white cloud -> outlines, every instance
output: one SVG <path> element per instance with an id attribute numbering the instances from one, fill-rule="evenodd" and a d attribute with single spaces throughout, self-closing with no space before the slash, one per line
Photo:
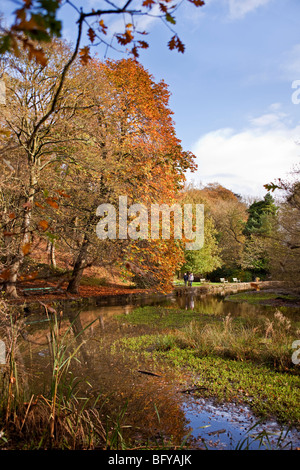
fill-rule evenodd
<path id="1" fill-rule="evenodd" d="M 285 125 L 284 126 L 283 119 L 288 116 L 284 113 L 278 113 L 272 112 L 274 113 L 267 113 L 255 118 L 252 118 L 250 121 L 251 125 L 258 128 L 263 127 L 268 127 L 272 126 L 273 128 L 277 127 L 279 129 L 283 129 Z"/>
<path id="2" fill-rule="evenodd" d="M 300 137 L 300 126 L 289 128 L 284 121 L 284 114 L 266 113 L 265 115 L 252 119 L 246 129 L 239 131 L 229 128 L 218 129 L 210 132 L 200 138 L 196 143 L 192 151 L 196 155 L 198 167 L 197 173 L 189 174 L 188 179 L 196 184 L 200 182 L 204 184 L 216 182 L 244 196 L 263 196 L 267 190 L 262 186 L 284 176 L 300 161 L 300 148 L 297 142 Z"/>
<path id="3" fill-rule="evenodd" d="M 238 19 L 242 18 L 247 14 L 268 3 L 273 0 L 228 0 L 229 6 L 229 14 L 231 19 Z"/>

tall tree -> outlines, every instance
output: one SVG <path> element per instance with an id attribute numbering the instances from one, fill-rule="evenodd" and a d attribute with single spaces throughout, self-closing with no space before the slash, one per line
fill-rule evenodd
<path id="1" fill-rule="evenodd" d="M 37 228 L 44 231 L 48 228 L 48 221 L 35 219 L 39 216 L 38 207 L 44 204 L 55 209 L 58 205 L 55 193 L 48 187 L 47 193 L 41 194 L 41 184 L 49 167 L 54 166 L 58 167 L 74 160 L 74 147 L 85 145 L 86 141 L 82 131 L 83 125 L 79 117 L 82 110 L 88 108 L 91 104 L 83 102 L 84 90 L 88 85 L 84 70 L 79 73 L 75 63 L 70 73 L 62 94 L 55 101 L 55 113 L 49 113 L 58 84 L 58 75 L 70 53 L 69 48 L 62 43 L 55 42 L 47 49 L 48 61 L 46 68 L 26 58 L 25 53 L 19 57 L 9 56 L 5 69 L 6 95 L 6 105 L 2 106 L 1 123 L 2 132 L 6 133 L 7 137 L 2 143 L 1 153 L 6 155 L 9 162 L 2 160 L 1 165 L 5 172 L 11 173 L 5 187 L 6 197 L 2 199 L 2 235 L 6 253 L 2 259 L 7 295 L 16 296 L 16 281 L 25 256 L 30 251 L 33 240 L 33 230 Z"/>
<path id="2" fill-rule="evenodd" d="M 244 231 L 245 235 L 253 235 L 251 234 L 261 235 L 265 234 L 266 235 L 270 232 L 271 228 L 270 224 L 272 220 L 276 215 L 278 209 L 273 198 L 269 192 L 265 195 L 263 200 L 253 202 L 250 206 L 248 210 L 249 215 Z"/>
<path id="3" fill-rule="evenodd" d="M 132 59 L 117 61 L 107 61 L 104 65 L 94 60 L 93 65 L 99 73 L 99 80 L 107 81 L 107 86 L 97 89 L 98 106 L 95 115 L 95 125 L 90 127 L 90 139 L 95 144 L 94 173 L 89 175 L 92 190 L 86 199 L 86 191 L 83 200 L 84 211 L 77 215 L 81 227 L 82 239 L 69 288 L 69 292 L 77 292 L 83 270 L 89 261 L 87 254 L 95 242 L 90 230 L 95 224 L 97 206 L 103 202 L 118 205 L 119 196 L 126 195 L 128 204 L 139 203 L 149 208 L 152 203 L 172 203 L 178 190 L 184 182 L 184 172 L 187 168 L 194 169 L 193 154 L 183 151 L 181 144 L 175 133 L 172 113 L 168 106 L 169 92 L 164 82 L 156 83 L 153 78 L 142 66 Z M 165 288 L 171 286 L 170 281 L 180 260 L 180 250 L 178 245 L 172 241 L 131 240 L 126 238 L 110 245 L 114 247 L 114 253 L 137 281 L 143 284 L 155 285 L 164 284 Z M 69 182 L 70 192 L 74 191 L 74 178 Z M 109 104 L 105 105 L 105 100 L 101 99 L 102 92 Z M 73 200 L 81 194 L 79 190 Z M 110 259 L 115 259 L 112 255 L 110 250 Z M 88 201 L 89 208 L 85 207 Z"/>
<path id="4" fill-rule="evenodd" d="M 245 240 L 245 236 L 243 232 L 245 224 L 248 218 L 247 207 L 238 195 L 218 184 L 212 183 L 199 190 L 206 204 L 209 213 L 213 219 L 217 232 L 216 236 L 223 265 L 227 268 L 233 269 L 240 268 L 242 260 Z"/>
<path id="5" fill-rule="evenodd" d="M 185 261 L 180 271 L 189 271 L 204 277 L 209 273 L 210 273 L 220 266 L 222 261 L 220 256 L 221 252 L 217 242 L 218 232 L 211 214 L 209 206 L 201 190 L 190 187 L 182 192 L 181 201 L 182 204 L 204 204 L 204 213 L 205 217 L 204 224 L 204 243 L 202 248 L 197 250 L 185 250 L 184 253 Z"/>
<path id="6" fill-rule="evenodd" d="M 280 179 L 276 182 L 266 186 L 266 188 L 272 191 L 277 191 L 281 196 L 281 201 L 279 205 L 277 224 L 272 235 L 269 251 L 271 273 L 273 278 L 286 281 L 293 285 L 298 285 L 300 280 L 300 223 L 300 170 L 299 167 L 294 169 L 286 179 Z"/>
<path id="7" fill-rule="evenodd" d="M 268 192 L 262 200 L 253 202 L 248 209 L 249 216 L 246 225 L 245 223 L 244 233 L 246 237 L 245 248 L 243 258 L 243 265 L 244 267 L 252 270 L 258 274 L 265 274 L 269 273 L 270 267 L 269 246 L 271 237 L 273 237 L 275 228 L 278 209 L 273 198 Z"/>

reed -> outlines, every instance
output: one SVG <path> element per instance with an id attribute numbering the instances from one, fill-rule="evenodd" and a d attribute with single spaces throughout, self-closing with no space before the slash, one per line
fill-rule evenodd
<path id="1" fill-rule="evenodd" d="M 157 349 L 164 349 L 164 345 L 169 344 L 175 345 L 181 349 L 190 348 L 196 350 L 198 354 L 204 356 L 214 354 L 221 357 L 242 361 L 250 360 L 256 363 L 268 364 L 278 370 L 284 370 L 291 369 L 293 365 L 291 362 L 291 346 L 295 337 L 299 337 L 299 331 L 292 328 L 290 320 L 277 310 L 271 320 L 267 318 L 262 322 L 255 325 L 248 324 L 242 324 L 236 321 L 228 314 L 222 322 L 209 323 L 203 326 L 194 321 L 190 322 L 185 328 L 176 330 L 157 341 Z"/>
<path id="2" fill-rule="evenodd" d="M 11 420 L 16 421 L 16 411 L 23 399 L 24 383 L 24 378 L 19 372 L 22 367 L 22 357 L 20 353 L 18 345 L 20 336 L 23 328 L 23 321 L 19 319 L 19 316 L 17 310 L 13 313 L 7 304 L 3 301 L 0 302 L 0 333 L 1 339 L 5 344 L 5 353 L 6 351 L 5 364 L 1 364 L 1 382 L 0 380 L 1 398 L 0 403 L 1 409 L 1 413 L 4 417 L 5 423 L 8 424 Z"/>
<path id="3" fill-rule="evenodd" d="M 18 366 L 21 356 L 17 346 L 23 331 L 24 324 L 22 319 L 8 312 L 8 308 L 2 304 L 2 320 L 1 331 L 5 333 L 7 350 L 7 360 L 1 375 L 0 445 L 4 448 L 43 449 L 85 449 L 102 448 L 106 446 L 107 434 L 101 420 L 99 403 L 100 395 L 95 398 L 83 397 L 79 396 L 79 381 L 70 371 L 71 363 L 75 361 L 79 362 L 78 353 L 85 341 L 78 341 L 90 324 L 85 327 L 76 335 L 72 334 L 73 322 L 62 334 L 61 327 L 61 315 L 52 310 L 51 316 L 46 308 L 46 314 L 49 319 L 49 330 L 48 339 L 51 361 L 51 379 L 49 387 L 49 393 L 37 395 L 28 390 L 25 371 L 20 372 Z"/>

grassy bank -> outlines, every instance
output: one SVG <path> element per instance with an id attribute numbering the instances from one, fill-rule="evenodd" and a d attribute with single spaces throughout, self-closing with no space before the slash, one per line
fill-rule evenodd
<path id="1" fill-rule="evenodd" d="M 258 417 L 275 417 L 281 423 L 300 426 L 300 380 L 299 367 L 292 362 L 293 349 L 292 344 L 299 336 L 298 324 L 278 311 L 272 317 L 260 315 L 256 318 L 243 316 L 237 317 L 199 314 L 195 311 L 182 311 L 177 308 L 153 307 L 137 308 L 132 314 L 119 318 L 123 322 L 129 322 L 134 325 L 144 325 L 151 333 L 136 337 L 124 338 L 114 346 L 115 350 L 123 350 L 123 354 L 142 355 L 144 359 L 154 361 L 175 371 L 179 378 L 181 371 L 190 371 L 193 375 L 198 395 L 216 399 L 222 402 L 232 401 L 248 404 Z"/>
<path id="2" fill-rule="evenodd" d="M 234 302 L 247 302 L 253 305 L 257 305 L 259 304 L 264 305 L 268 305 L 272 306 L 277 304 L 278 305 L 283 305 L 287 306 L 292 305 L 300 307 L 300 296 L 292 294 L 286 293 L 281 293 L 269 291 L 264 291 L 260 292 L 242 292 L 235 294 L 229 295 L 226 300 Z"/>

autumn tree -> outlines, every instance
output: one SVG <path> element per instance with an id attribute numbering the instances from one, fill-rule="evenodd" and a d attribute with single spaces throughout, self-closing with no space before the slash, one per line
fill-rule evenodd
<path id="1" fill-rule="evenodd" d="M 15 284 L 23 258 L 30 248 L 30 236 L 33 204 L 37 185 L 37 173 L 46 167 L 41 162 L 41 155 L 36 154 L 36 149 L 39 153 L 45 144 L 36 146 L 36 141 L 45 130 L 51 121 L 56 116 L 61 103 L 64 99 L 63 95 L 66 88 L 67 77 L 78 56 L 82 64 L 87 64 L 91 58 L 90 53 L 90 46 L 100 42 L 110 47 L 112 43 L 106 40 L 108 28 L 103 19 L 119 15 L 130 16 L 131 22 L 125 21 L 125 27 L 123 32 L 114 33 L 114 38 L 120 46 L 128 48 L 128 44 L 132 45 L 131 52 L 135 58 L 138 57 L 138 49 L 144 49 L 148 47 L 148 43 L 143 39 L 147 31 L 139 31 L 133 21 L 135 17 L 153 15 L 155 8 L 159 11 L 157 17 L 170 26 L 176 23 L 174 13 L 179 5 L 166 1 L 146 0 L 136 8 L 132 8 L 133 0 L 128 0 L 121 6 L 117 6 L 107 1 L 102 2 L 100 7 L 87 12 L 78 9 L 77 36 L 73 50 L 51 76 L 52 82 L 49 94 L 46 99 L 47 107 L 37 107 L 38 113 L 33 128 L 29 129 L 28 134 L 22 143 L 20 139 L 24 133 L 24 128 L 19 132 L 14 127 L 13 132 L 18 144 L 15 148 L 26 152 L 27 158 L 30 190 L 26 192 L 26 199 L 23 205 L 24 212 L 17 237 L 13 240 L 20 239 L 15 244 L 14 254 L 10 260 L 6 256 L 5 265 L 9 262 L 10 268 L 1 270 L 7 291 L 10 295 L 16 296 Z M 41 67 L 37 76 L 42 74 L 49 69 L 48 64 L 49 56 L 45 43 L 49 42 L 55 37 L 61 37 L 61 22 L 57 19 L 58 11 L 62 5 L 59 0 L 24 0 L 15 11 L 13 24 L 7 25 L 2 21 L 0 25 L 0 54 L 10 53 L 10 62 L 13 56 L 20 58 L 25 50 L 28 54 L 28 59 Z M 175 31 L 168 44 L 169 48 L 184 52 L 184 46 Z M 85 26 L 90 44 L 81 47 L 83 33 Z M 196 6 L 203 6 L 204 2 L 200 0 L 189 0 Z M 5 230 L 8 235 L 9 220 L 4 220 Z M 76 9 L 72 2 L 67 1 L 63 4 Z M 45 231 L 46 222 L 42 223 Z M 55 206 L 56 201 L 50 198 Z M 4 129 L 2 134 L 8 131 Z M 12 215 L 15 224 L 16 220 Z"/>
<path id="2" fill-rule="evenodd" d="M 86 66 L 93 69 L 97 75 L 97 93 L 94 97 L 93 121 L 85 128 L 90 140 L 91 146 L 82 160 L 81 166 L 89 161 L 89 170 L 74 176 L 75 168 L 71 169 L 64 182 L 69 194 L 73 194 L 70 204 L 76 203 L 70 219 L 76 214 L 77 224 L 80 229 L 81 244 L 78 246 L 77 255 L 71 280 L 68 287 L 69 292 L 77 292 L 81 277 L 84 269 L 90 261 L 93 248 L 98 245 L 95 237 L 96 211 L 98 204 L 109 203 L 118 206 L 119 196 L 126 196 L 128 205 L 139 203 L 149 208 L 152 203 L 172 203 L 185 178 L 184 173 L 187 168 L 194 169 L 193 154 L 184 151 L 175 133 L 172 113 L 168 106 L 169 92 L 164 82 L 156 83 L 153 78 L 142 66 L 132 59 L 117 61 L 108 61 L 104 64 L 94 61 Z M 162 284 L 170 287 L 170 281 L 181 260 L 179 246 L 173 241 L 143 239 L 139 240 L 131 240 L 126 236 L 102 245 L 98 249 L 104 256 L 97 263 L 113 261 L 126 268 L 136 282 L 151 286 Z M 74 182 L 78 180 L 78 186 L 75 190 Z"/>
<path id="3" fill-rule="evenodd" d="M 203 273 L 203 276 L 210 273 L 212 277 L 217 279 L 225 273 L 231 273 L 240 272 L 244 249 L 245 237 L 243 231 L 248 217 L 246 204 L 242 201 L 240 197 L 218 183 L 211 183 L 204 186 L 195 187 L 189 184 L 186 189 L 186 193 L 191 200 L 197 200 L 202 202 L 205 207 L 205 230 L 207 242 L 203 248 L 202 253 L 187 253 L 188 258 L 194 259 L 194 265 L 198 265 L 197 272 Z M 185 267 L 190 270 L 197 271 L 191 268 L 190 264 Z M 200 269 L 202 263 L 203 269 Z"/>
<path id="4" fill-rule="evenodd" d="M 278 192 L 281 200 L 278 204 L 278 216 L 276 225 L 271 238 L 269 248 L 270 270 L 273 278 L 286 281 L 292 285 L 298 285 L 300 280 L 300 271 L 299 269 L 300 261 L 300 187 L 299 178 L 300 172 L 299 168 L 295 168 L 286 179 L 280 179 L 274 183 L 266 185 L 267 190 Z"/>
<path id="5" fill-rule="evenodd" d="M 217 183 L 212 183 L 199 190 L 207 206 L 208 211 L 214 222 L 217 233 L 216 236 L 223 266 L 230 269 L 240 269 L 242 260 L 245 240 L 244 229 L 248 217 L 246 204 L 242 201 L 240 197 L 231 191 Z"/>
<path id="6" fill-rule="evenodd" d="M 44 194 L 41 190 L 41 184 L 50 165 L 59 169 L 63 165 L 74 161 L 74 147 L 79 153 L 79 147 L 86 144 L 86 138 L 82 131 L 84 125 L 80 119 L 79 114 L 83 108 L 89 108 L 92 104 L 83 101 L 84 89 L 89 85 L 82 69 L 79 74 L 75 62 L 61 95 L 57 96 L 58 77 L 70 53 L 66 45 L 56 42 L 47 49 L 48 59 L 46 67 L 28 59 L 24 52 L 18 59 L 12 55 L 8 56 L 4 72 L 6 87 L 6 103 L 2 108 L 1 120 L 2 138 L 1 153 L 7 155 L 8 160 L 2 160 L 1 164 L 4 174 L 8 174 L 3 190 L 6 196 L 2 198 L 2 241 L 4 248 L 2 262 L 2 274 L 7 294 L 16 297 L 16 283 L 24 258 L 31 250 L 35 232 L 47 232 L 49 222 L 39 212 L 39 208 L 44 205 L 54 208 L 58 207 L 57 194 L 49 187 Z M 55 112 L 49 113 L 55 97 Z"/>

